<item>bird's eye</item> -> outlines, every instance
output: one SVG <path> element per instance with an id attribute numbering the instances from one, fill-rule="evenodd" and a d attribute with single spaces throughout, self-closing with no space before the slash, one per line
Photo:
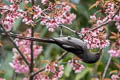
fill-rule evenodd
<path id="1" fill-rule="evenodd" d="M 71 36 L 68 36 L 68 40 L 71 40 Z"/>

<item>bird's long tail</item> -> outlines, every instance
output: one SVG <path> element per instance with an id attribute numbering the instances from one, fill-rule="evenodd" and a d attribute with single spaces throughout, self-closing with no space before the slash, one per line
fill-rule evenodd
<path id="1" fill-rule="evenodd" d="M 34 41 L 42 42 L 47 43 L 54 43 L 55 45 L 56 41 L 55 40 L 51 38 L 49 39 L 36 38 L 32 37 L 28 37 L 20 36 L 16 34 L 10 34 L 10 36 L 15 38 L 27 40 Z"/>

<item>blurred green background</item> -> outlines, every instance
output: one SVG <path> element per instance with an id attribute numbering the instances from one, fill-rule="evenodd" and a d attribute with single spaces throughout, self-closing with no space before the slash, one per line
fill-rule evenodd
<path id="1" fill-rule="evenodd" d="M 103 54 L 98 62 L 94 64 L 87 64 L 83 63 L 85 67 L 85 69 L 81 72 L 76 74 L 69 65 L 66 64 L 65 66 L 64 75 L 60 80 L 92 80 L 96 80 L 92 78 L 100 77 L 103 73 L 104 69 L 109 57 L 109 54 L 107 52 L 109 49 L 109 47 L 108 47 L 104 49 Z M 72 9 L 71 12 L 76 14 L 76 18 L 73 22 L 73 24 L 69 25 L 68 26 L 73 29 L 77 31 L 81 31 L 79 30 L 84 27 L 89 27 L 92 25 L 89 22 L 89 16 L 93 14 L 95 14 L 93 13 L 99 9 L 96 7 L 90 10 L 89 11 L 89 7 L 97 0 L 71 0 L 71 2 L 72 2 L 76 5 L 77 9 L 77 10 Z M 9 63 L 12 62 L 12 55 L 13 57 L 12 48 L 15 47 L 11 44 L 6 36 L 1 36 L 0 34 L 0 40 L 2 40 L 4 46 L 0 47 L 0 77 L 5 78 L 7 80 L 13 80 L 15 74 L 18 77 L 17 78 L 16 80 L 21 80 L 23 79 L 23 75 L 21 74 L 16 74 L 15 73 L 13 69 L 10 67 Z M 40 60 L 53 60 L 58 58 L 64 51 L 64 50 L 57 46 L 52 44 L 47 45 L 49 44 L 38 43 L 38 44 L 42 45 L 44 50 L 40 56 L 39 56 L 37 60 L 38 64 L 40 63 Z M 58 37 L 60 33 L 60 29 L 58 27 L 54 33 L 48 32 L 48 31 L 45 26 L 42 26 L 38 24 L 35 28 L 35 31 L 39 33 L 40 37 L 43 38 Z M 19 33 L 24 31 L 30 26 L 24 25 L 26 24 L 21 24 L 21 19 L 19 18 L 14 25 L 14 27 L 13 31 Z M 110 78 L 111 75 L 109 73 L 114 70 L 118 70 L 118 68 L 114 65 L 113 64 L 117 62 L 117 64 L 120 64 L 120 61 L 117 59 L 113 58 L 111 62 L 110 66 L 106 75 L 107 78 Z M 64 36 L 69 36 L 67 35 L 74 36 L 76 35 L 74 34 L 69 31 L 65 29 L 63 29 L 63 32 Z M 64 62 L 72 58 L 74 55 L 70 53 L 63 59 Z M 5 0 L 2 1 L 6 4 L 10 4 Z M 21 7 L 25 5 L 23 4 L 21 4 Z M 38 1 L 37 4 L 39 4 Z"/>

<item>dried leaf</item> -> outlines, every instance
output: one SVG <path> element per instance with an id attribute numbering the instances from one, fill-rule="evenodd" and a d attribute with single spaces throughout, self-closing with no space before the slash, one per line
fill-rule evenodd
<path id="1" fill-rule="evenodd" d="M 105 26 L 102 27 L 106 30 L 107 30 L 107 27 Z"/>
<path id="2" fill-rule="evenodd" d="M 34 35 L 34 37 L 39 38 L 39 33 L 35 32 Z"/>
<path id="3" fill-rule="evenodd" d="M 2 41 L 0 41 L 0 47 L 3 46 Z"/>
<path id="4" fill-rule="evenodd" d="M 104 0 L 101 0 L 102 3 L 104 3 Z"/>
<path id="5" fill-rule="evenodd" d="M 106 6 L 109 2 L 110 1 L 105 1 L 104 6 Z"/>
<path id="6" fill-rule="evenodd" d="M 120 2 L 120 0 L 115 0 L 119 2 Z"/>
<path id="7" fill-rule="evenodd" d="M 0 7 L 4 7 L 2 6 L 6 4 L 3 3 L 3 0 L 0 0 Z"/>
<path id="8" fill-rule="evenodd" d="M 115 36 L 110 36 L 110 39 L 117 39 L 117 37 Z"/>
<path id="9" fill-rule="evenodd" d="M 106 78 L 103 80 L 112 80 L 110 78 Z"/>
<path id="10" fill-rule="evenodd" d="M 40 63 L 49 63 L 51 61 L 45 60 L 41 60 Z"/>
<path id="11" fill-rule="evenodd" d="M 0 74 L 5 74 L 3 73 L 5 72 L 0 70 Z"/>
<path id="12" fill-rule="evenodd" d="M 110 74 L 118 73 L 118 70 L 113 70 L 109 72 L 111 73 Z"/>
<path id="13" fill-rule="evenodd" d="M 74 9 L 77 10 L 76 5 L 70 2 L 67 2 L 68 5 Z"/>
<path id="14" fill-rule="evenodd" d="M 76 5 L 72 3 L 68 0 L 58 0 L 60 1 L 55 0 L 56 5 L 57 4 L 61 4 L 59 3 L 64 2 L 72 8 L 76 10 L 77 10 Z"/>
<path id="15" fill-rule="evenodd" d="M 93 78 L 90 80 L 100 80 L 97 78 Z"/>
<path id="16" fill-rule="evenodd" d="M 120 64 L 114 62 L 115 66 L 119 69 L 120 69 Z"/>
<path id="17" fill-rule="evenodd" d="M 56 5 L 57 4 L 60 4 L 62 2 L 58 1 L 55 0 Z"/>
<path id="18" fill-rule="evenodd" d="M 112 36 L 110 36 L 110 39 L 119 39 L 120 35 L 119 33 L 111 32 L 112 34 Z"/>
<path id="19" fill-rule="evenodd" d="M 88 8 L 91 9 L 97 6 L 99 6 L 97 5 L 101 2 L 100 1 L 96 1 L 96 3 L 95 3 Z"/>
<path id="20" fill-rule="evenodd" d="M 120 36 L 120 34 L 118 32 L 116 36 L 117 36 L 118 39 Z"/>
<path id="21" fill-rule="evenodd" d="M 116 36 L 117 34 L 114 32 L 112 32 L 111 31 L 112 35 Z"/>

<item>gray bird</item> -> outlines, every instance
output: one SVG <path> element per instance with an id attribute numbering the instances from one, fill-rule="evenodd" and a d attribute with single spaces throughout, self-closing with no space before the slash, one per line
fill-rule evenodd
<path id="1" fill-rule="evenodd" d="M 94 63 L 98 61 L 100 57 L 101 53 L 101 51 L 97 53 L 91 53 L 87 47 L 87 43 L 77 38 L 72 37 L 68 36 L 70 37 L 62 37 L 47 39 L 43 39 L 39 38 L 39 39 L 31 37 L 32 38 L 26 37 L 21 37 L 19 36 L 18 38 L 23 39 L 29 40 L 42 42 L 47 43 L 51 43 L 56 44 L 67 51 L 73 53 L 74 54 L 82 60 L 83 62 L 88 63 Z M 16 37 L 17 38 L 17 35 L 10 34 L 12 35 L 9 36 Z"/>
<path id="2" fill-rule="evenodd" d="M 100 53 L 96 53 L 95 55 L 95 53 L 91 53 L 87 47 L 87 43 L 86 43 L 83 41 L 79 39 L 72 37 L 62 37 L 58 38 L 53 38 L 55 44 L 56 44 L 64 49 L 69 52 L 71 52 L 81 59 L 83 62 L 88 63 L 94 63 L 98 61 L 100 57 Z"/>
<path id="3" fill-rule="evenodd" d="M 101 51 L 98 53 L 91 53 L 87 47 L 87 43 L 79 39 L 72 37 L 59 37 L 59 38 L 45 39 L 39 39 L 31 38 L 31 40 L 43 42 L 47 43 L 51 43 L 56 44 L 67 51 L 73 53 L 74 54 L 82 60 L 83 62 L 88 63 L 94 63 L 98 61 L 99 60 Z"/>

